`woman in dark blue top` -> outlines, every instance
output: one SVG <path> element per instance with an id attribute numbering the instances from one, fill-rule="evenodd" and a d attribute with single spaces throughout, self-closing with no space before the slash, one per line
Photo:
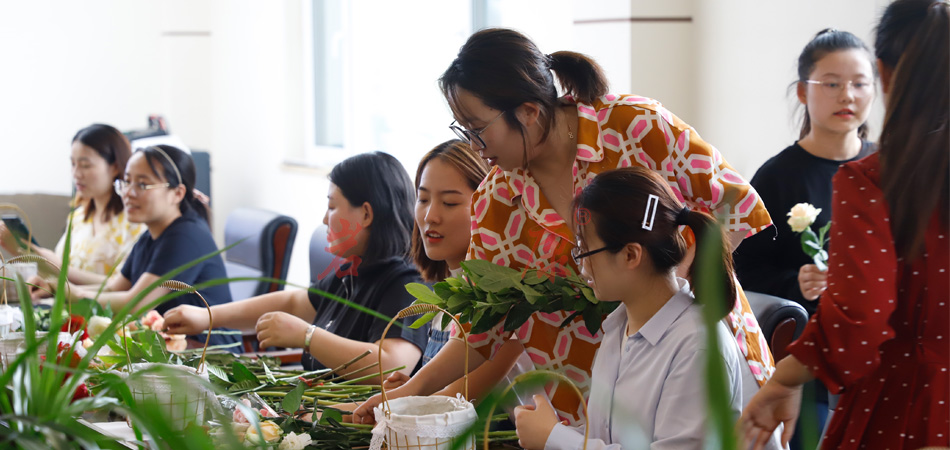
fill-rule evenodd
<path id="1" fill-rule="evenodd" d="M 207 222 L 207 210 L 194 195 L 195 167 L 191 156 L 174 147 L 162 145 L 137 150 L 128 161 L 124 178 L 116 181 L 116 190 L 122 197 L 129 222 L 145 224 L 148 231 L 141 236 L 132 249 L 120 272 L 113 275 L 97 298 L 98 285 L 80 286 L 70 285 L 72 298 L 96 298 L 101 305 L 110 305 L 115 310 L 123 307 L 151 284 L 172 270 L 217 250 Z M 227 277 L 221 255 L 216 255 L 176 275 L 172 279 L 194 286 L 208 281 Z M 232 302 L 227 285 L 208 287 L 200 291 L 209 304 L 214 305 Z M 193 294 L 186 294 L 156 306 L 158 312 L 163 313 L 173 307 L 184 304 L 204 306 L 200 298 Z M 151 291 L 136 307 L 142 307 L 169 293 L 169 289 L 160 287 Z M 212 335 L 210 345 L 234 344 L 240 340 L 238 335 Z"/>

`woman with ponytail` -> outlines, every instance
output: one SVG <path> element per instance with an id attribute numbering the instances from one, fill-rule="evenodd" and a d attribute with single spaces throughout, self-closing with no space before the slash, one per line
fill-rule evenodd
<path id="1" fill-rule="evenodd" d="M 172 146 L 159 145 L 136 150 L 128 161 L 123 179 L 115 181 L 115 190 L 123 200 L 129 222 L 143 224 L 147 229 L 133 246 L 120 272 L 111 277 L 100 294 L 98 285 L 69 285 L 70 300 L 95 297 L 101 305 L 110 305 L 113 310 L 123 307 L 137 295 L 168 272 L 218 250 L 208 225 L 208 212 L 194 194 L 196 175 L 194 163 L 190 155 Z M 211 280 L 227 278 L 222 257 L 216 254 L 176 275 L 172 279 L 194 286 Z M 200 289 L 202 294 L 209 304 L 214 305 L 232 302 L 227 284 Z M 160 314 L 176 306 L 186 304 L 204 307 L 204 303 L 195 295 L 189 293 L 154 307 Z M 142 307 L 170 292 L 167 288 L 159 287 L 151 291 L 136 307 Z M 213 334 L 210 345 L 237 344 L 239 336 Z M 34 280 L 37 284 L 48 285 L 44 280 Z M 191 336 L 204 343 L 204 337 Z"/>
<path id="2" fill-rule="evenodd" d="M 877 154 L 842 166 L 833 179 L 833 203 L 828 285 L 816 312 L 799 339 L 788 348 L 791 355 L 780 362 L 774 376 L 750 402 L 741 422 L 748 440 L 753 444 L 783 422 L 788 435 L 798 418 L 802 384 L 816 378 L 841 397 L 828 426 L 821 448 L 901 448 L 946 447 L 950 444 L 950 260 L 950 119 L 950 5 L 947 1 L 897 0 L 887 7 L 877 28 L 875 47 L 886 111 Z"/>
<path id="3" fill-rule="evenodd" d="M 590 434 L 587 449 L 702 448 L 708 431 L 705 385 L 706 351 L 719 351 L 724 361 L 729 408 L 736 419 L 742 408 L 744 374 L 751 378 L 735 340 L 723 321 L 717 321 L 718 348 L 708 348 L 701 306 L 696 302 L 689 282 L 676 274 L 689 249 L 679 227 L 689 228 L 698 240 L 714 229 L 722 232 L 713 216 L 686 208 L 677 199 L 667 183 L 658 173 L 638 166 L 600 173 L 575 199 L 571 209 L 590 219 L 574 225 L 577 244 L 571 255 L 599 300 L 622 303 L 603 323 L 603 342 L 593 364 L 587 424 Z M 517 407 L 515 414 L 520 445 L 528 449 L 581 449 L 584 431 L 563 425 L 547 402 L 537 397 L 536 406 Z M 728 238 L 723 234 L 721 254 L 724 299 L 735 298 L 736 288 Z M 705 306 L 715 309 L 717 317 L 725 317 L 732 308 L 731 300 Z"/>
<path id="4" fill-rule="evenodd" d="M 456 119 L 449 127 L 494 167 L 472 198 L 472 239 L 467 258 L 486 260 L 514 268 L 535 268 L 556 276 L 578 270 L 570 255 L 575 246 L 574 221 L 570 207 L 573 196 L 598 174 L 618 167 L 639 166 L 656 171 L 691 210 L 711 212 L 725 221 L 733 247 L 745 236 L 771 225 L 767 211 L 753 189 L 723 159 L 719 152 L 701 139 L 695 131 L 654 100 L 639 96 L 607 94 L 607 82 L 599 66 L 585 55 L 564 51 L 545 56 L 526 36 L 508 29 L 484 29 L 471 36 L 440 79 L 440 86 Z M 499 353 L 516 357 L 526 352 L 536 368 L 557 370 L 572 377 L 583 390 L 589 389 L 591 365 L 602 336 L 588 334 L 580 315 L 563 327 L 559 326 L 573 311 L 561 311 L 550 314 L 534 314 L 511 340 L 500 325 L 488 333 L 470 337 L 475 364 L 491 358 L 504 346 L 524 347 L 524 351 Z M 755 376 L 763 382 L 773 370 L 772 358 L 744 297 L 740 296 L 728 321 Z M 465 345 L 452 339 L 428 365 L 437 367 L 427 372 L 440 375 L 430 384 L 443 386 L 444 377 L 462 377 L 458 363 Z M 548 393 L 559 414 L 572 423 L 581 420 L 579 400 L 569 389 L 551 387 Z M 499 361 L 496 357 L 487 368 L 473 375 L 503 378 L 515 360 Z M 689 267 L 691 251 L 679 270 Z M 558 84 L 567 95 L 558 98 Z M 691 246 L 692 238 L 688 231 L 685 236 Z"/>

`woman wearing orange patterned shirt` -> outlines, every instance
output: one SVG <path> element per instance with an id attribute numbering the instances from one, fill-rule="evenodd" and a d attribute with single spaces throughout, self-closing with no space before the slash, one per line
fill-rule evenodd
<path id="1" fill-rule="evenodd" d="M 696 132 L 655 101 L 644 97 L 606 94 L 607 83 L 598 65 L 587 57 L 570 51 L 544 55 L 527 37 L 508 29 L 485 29 L 471 36 L 440 80 L 441 88 L 458 122 L 450 127 L 494 167 L 472 198 L 473 230 L 468 259 L 483 259 L 514 268 L 537 268 L 554 275 L 578 270 L 569 253 L 576 245 L 570 208 L 571 200 L 598 172 L 635 165 L 654 169 L 666 179 L 679 200 L 695 210 L 710 212 L 723 221 L 735 246 L 746 236 L 766 228 L 771 222 L 767 211 L 752 187 L 724 161 L 719 152 L 700 138 Z M 585 392 L 589 389 L 591 366 L 602 335 L 589 335 L 580 316 L 561 329 L 560 324 L 573 312 L 563 311 L 550 314 L 535 313 L 516 333 L 504 333 L 500 325 L 488 333 L 469 337 L 469 343 L 484 358 L 492 358 L 501 348 L 508 359 L 511 346 L 522 346 L 537 368 L 563 372 Z M 754 376 L 746 379 L 764 382 L 774 369 L 774 363 L 745 297 L 741 294 L 727 319 Z M 417 376 L 440 373 L 437 385 L 444 386 L 442 378 L 459 377 L 462 344 L 453 340 Z M 580 403 L 570 390 L 557 389 L 547 392 L 560 417 L 572 424 L 580 420 Z M 552 71 L 568 95 L 559 99 Z M 511 365 L 492 362 L 505 371 Z"/>

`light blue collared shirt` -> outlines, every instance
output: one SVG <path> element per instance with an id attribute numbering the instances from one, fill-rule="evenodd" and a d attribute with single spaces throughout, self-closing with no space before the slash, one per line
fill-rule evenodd
<path id="1" fill-rule="evenodd" d="M 603 321 L 604 337 L 593 364 L 590 397 L 588 404 L 590 434 L 587 448 L 591 450 L 602 449 L 667 449 L 702 448 L 707 430 L 706 418 L 705 367 L 707 344 L 701 306 L 695 303 L 686 280 L 678 279 L 680 290 L 634 335 L 626 336 L 627 320 L 626 309 L 620 306 Z M 731 420 L 738 420 L 742 405 L 743 367 L 746 363 L 726 325 L 719 321 L 717 325 L 719 348 L 725 364 Z M 545 449 L 554 450 L 581 449 L 583 444 L 583 430 L 557 424 L 547 439 Z M 626 340 L 621 351 L 622 338 Z"/>

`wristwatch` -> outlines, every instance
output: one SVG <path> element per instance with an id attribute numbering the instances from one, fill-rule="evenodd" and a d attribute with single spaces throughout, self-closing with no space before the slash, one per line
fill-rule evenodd
<path id="1" fill-rule="evenodd" d="M 314 332 L 317 327 L 316 325 L 310 325 L 306 332 L 305 337 L 303 351 L 309 354 L 310 352 L 310 346 L 312 338 Z"/>

